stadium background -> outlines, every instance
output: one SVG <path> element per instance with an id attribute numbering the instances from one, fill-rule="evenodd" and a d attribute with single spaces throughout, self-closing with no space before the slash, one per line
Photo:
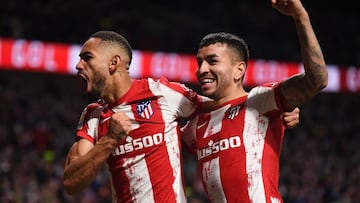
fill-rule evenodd
<path id="1" fill-rule="evenodd" d="M 300 62 L 297 37 L 291 19 L 282 16 L 272 9 L 268 1 L 214 1 L 160 0 L 152 1 L 136 0 L 127 2 L 117 1 L 86 1 L 82 0 L 66 1 L 55 0 L 43 1 L 38 0 L 26 2 L 18 0 L 0 2 L 0 38 L 23 39 L 74 44 L 80 44 L 92 33 L 101 29 L 115 30 L 127 37 L 134 49 L 146 51 L 158 51 L 194 54 L 199 40 L 207 32 L 222 31 L 231 32 L 242 36 L 250 46 L 251 58 Z M 72 197 L 65 195 L 62 189 L 61 180 L 66 152 L 74 140 L 74 131 L 81 112 L 86 103 L 93 99 L 84 94 L 77 78 L 72 75 L 6 70 L 0 67 L 0 202 L 32 203 L 83 202 L 111 202 L 106 172 L 102 172 L 88 190 Z M 359 92 L 340 92 L 323 92 L 313 100 L 301 108 L 300 123 L 297 128 L 287 130 L 282 153 L 280 187 L 286 203 L 360 203 L 360 152 L 359 147 L 360 132 L 358 128 L 360 124 Z M 304 4 L 308 10 L 328 64 L 338 64 L 340 69 L 354 66 L 358 71 L 360 64 L 360 16 L 354 2 L 339 3 L 322 0 L 317 1 L 303 0 Z M 194 158 L 185 152 L 184 157 L 185 179 L 190 202 L 206 202 L 198 175 Z M 195 89 L 196 84 L 187 84 Z"/>

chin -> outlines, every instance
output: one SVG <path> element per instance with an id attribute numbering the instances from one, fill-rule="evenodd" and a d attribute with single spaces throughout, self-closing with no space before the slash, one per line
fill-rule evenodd
<path id="1" fill-rule="evenodd" d="M 96 100 L 102 97 L 99 96 L 102 96 L 98 93 L 100 92 L 94 91 L 87 91 L 87 94 L 89 97 L 90 98 L 93 100 Z"/>
<path id="2" fill-rule="evenodd" d="M 213 93 L 209 91 L 203 90 L 202 91 L 202 95 L 203 95 L 210 98 L 213 96 Z"/>

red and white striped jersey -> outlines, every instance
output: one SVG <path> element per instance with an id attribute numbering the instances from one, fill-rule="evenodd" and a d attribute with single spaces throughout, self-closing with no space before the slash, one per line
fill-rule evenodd
<path id="1" fill-rule="evenodd" d="M 186 202 L 183 179 L 182 168 L 182 159 L 180 139 L 177 119 L 180 117 L 188 117 L 195 113 L 201 101 L 201 97 L 193 91 L 181 84 L 169 82 L 165 77 L 158 80 L 151 79 L 133 80 L 130 90 L 121 98 L 113 104 L 106 104 L 100 101 L 96 103 L 90 104 L 84 109 L 77 130 L 77 136 L 89 140 L 95 144 L 100 139 L 106 134 L 107 129 L 110 116 L 115 112 L 123 111 L 129 116 L 132 122 L 132 130 L 128 136 L 122 141 L 118 145 L 107 160 L 107 164 L 108 168 L 111 173 L 112 184 L 117 196 L 116 202 L 136 202 L 140 203 L 149 202 Z"/>
<path id="2" fill-rule="evenodd" d="M 257 203 L 281 203 L 282 199 L 278 190 L 279 172 L 279 158 L 283 139 L 284 129 L 281 117 L 282 110 L 278 94 L 278 87 L 275 83 L 271 85 L 255 87 L 245 96 L 235 99 L 224 104 L 209 113 L 200 114 L 193 119 L 182 129 L 184 142 L 196 151 L 203 181 L 204 187 L 211 202 L 222 203 L 226 202 Z"/>

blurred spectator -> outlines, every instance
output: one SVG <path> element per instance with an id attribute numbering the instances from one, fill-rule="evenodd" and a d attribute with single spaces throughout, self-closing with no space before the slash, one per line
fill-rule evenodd
<path id="1" fill-rule="evenodd" d="M 111 203 L 111 190 L 105 170 L 97 178 L 90 188 L 74 196 L 69 196 L 64 193 L 62 187 L 62 178 L 65 156 L 75 137 L 74 135 L 80 109 L 87 103 L 90 98 L 83 94 L 77 78 L 72 76 L 0 71 L 0 202 L 5 203 L 100 203 Z M 299 126 L 293 129 L 287 129 L 282 151 L 280 187 L 285 203 L 360 203 L 360 151 L 358 145 L 360 141 L 360 132 L 358 128 L 360 124 L 360 108 L 357 107 L 360 102 L 360 96 L 356 94 L 336 93 L 322 93 L 301 109 Z M 208 203 L 204 192 L 194 156 L 188 153 L 185 148 L 184 153 L 184 169 L 186 189 L 189 199 L 189 203 Z"/>
<path id="2" fill-rule="evenodd" d="M 81 43 L 88 34 L 101 29 L 109 29 L 124 33 L 135 49 L 179 52 L 194 54 L 198 40 L 206 33 L 213 31 L 229 31 L 244 37 L 254 47 L 250 47 L 252 58 L 275 59 L 290 61 L 300 61 L 292 53 L 296 53 L 297 40 L 288 37 L 293 30 L 278 31 L 287 22 L 269 8 L 270 4 L 254 1 L 221 3 L 212 0 L 204 1 L 144 1 L 140 2 L 104 1 L 62 1 L 58 0 L 44 1 L 27 1 L 13 0 L 0 2 L 0 37 L 21 38 L 72 43 Z M 62 187 L 62 178 L 65 156 L 75 137 L 75 130 L 80 112 L 90 99 L 83 92 L 77 78 L 72 76 L 0 71 L 0 203 L 111 203 L 111 194 L 106 171 L 100 174 L 90 188 L 75 196 L 69 196 L 64 193 Z M 301 109 L 301 121 L 297 128 L 287 130 L 282 152 L 280 186 L 285 203 L 360 203 L 360 132 L 358 128 L 360 124 L 360 95 L 341 93 L 323 93 L 310 103 Z M 350 2 L 343 4 L 327 2 L 327 10 L 318 1 L 303 0 L 308 7 L 327 62 L 332 64 L 360 66 L 360 19 L 357 7 Z M 197 168 L 195 157 L 184 151 L 184 167 L 186 188 L 189 198 L 189 203 L 207 203 Z M 284 47 L 275 52 L 272 47 L 280 45 Z M 264 33 L 268 35 L 267 39 L 257 36 Z M 117 12 L 108 12 L 116 6 Z M 264 26 L 264 20 L 271 28 Z"/>

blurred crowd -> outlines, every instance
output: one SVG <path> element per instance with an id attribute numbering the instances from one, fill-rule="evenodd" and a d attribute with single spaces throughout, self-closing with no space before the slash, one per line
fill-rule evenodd
<path id="1" fill-rule="evenodd" d="M 65 158 L 67 151 L 75 139 L 75 129 L 83 107 L 93 99 L 84 93 L 81 81 L 76 76 L 0 71 L 0 202 L 5 203 L 111 203 L 111 191 L 108 180 L 108 174 L 103 170 L 97 177 L 96 181 L 86 190 L 73 196 L 65 195 L 62 186 L 62 177 Z M 285 203 L 360 203 L 360 152 L 359 148 L 360 138 L 360 121 L 358 104 L 360 104 L 360 96 L 355 94 L 337 93 L 321 93 L 312 101 L 301 108 L 300 123 L 295 129 L 287 129 L 281 157 L 281 168 L 280 187 Z M 190 203 L 206 203 L 207 201 L 200 179 L 195 158 L 189 153 L 184 151 L 184 167 L 186 190 Z"/>
<path id="2" fill-rule="evenodd" d="M 83 0 L 64 1 L 58 0 L 33 0 L 25 3 L 21 0 L 0 1 L 0 37 L 21 38 L 54 42 L 81 43 L 92 33 L 101 29 L 114 30 L 124 35 L 135 49 L 186 53 L 195 54 L 198 42 L 206 33 L 221 31 L 231 32 L 241 36 L 248 42 L 252 58 L 263 59 L 272 59 L 292 61 L 300 61 L 297 38 L 294 25 L 291 18 L 284 17 L 271 8 L 270 0 L 266 1 L 248 0 L 249 1 L 233 0 L 218 1 L 214 0 L 151 0 L 118 1 L 110 0 L 105 1 Z M 328 63 L 348 66 L 353 65 L 360 67 L 360 15 L 354 1 L 348 1 L 343 4 L 333 1 L 319 0 L 315 1 L 309 0 L 302 0 L 308 11 Z"/>
<path id="3" fill-rule="evenodd" d="M 27 39 L 80 44 L 92 33 L 101 29 L 114 30 L 124 35 L 135 49 L 188 53 L 193 54 L 201 37 L 210 32 L 221 31 L 231 32 L 243 37 L 249 44 L 251 59 L 272 59 L 290 61 L 300 61 L 297 38 L 294 26 L 290 19 L 284 18 L 271 8 L 270 2 L 231 0 L 224 1 L 206 0 L 193 1 L 183 0 L 171 1 L 167 0 L 141 1 L 91 1 L 79 0 L 69 1 L 51 0 L 47 1 L 37 0 L 26 2 L 14 0 L 0 2 L 0 38 L 23 38 Z M 75 139 L 75 129 L 82 110 L 92 98 L 84 94 L 80 81 L 75 76 L 0 71 L 0 203 L 111 203 L 111 191 L 105 170 L 99 174 L 90 188 L 74 196 L 65 195 L 62 186 L 62 176 L 66 153 Z M 358 128 L 360 124 L 360 98 L 359 94 L 335 93 L 322 93 L 311 102 L 302 107 L 299 126 L 293 129 L 287 129 L 281 157 L 281 168 L 280 187 L 285 203 L 360 203 L 360 132 Z M 352 65 L 360 67 L 360 15 L 352 1 L 340 4 L 323 0 L 318 1 L 302 0 L 307 7 L 324 53 L 327 63 L 347 66 Z M 194 156 L 184 151 L 184 166 L 186 189 L 190 203 L 207 203 Z"/>

